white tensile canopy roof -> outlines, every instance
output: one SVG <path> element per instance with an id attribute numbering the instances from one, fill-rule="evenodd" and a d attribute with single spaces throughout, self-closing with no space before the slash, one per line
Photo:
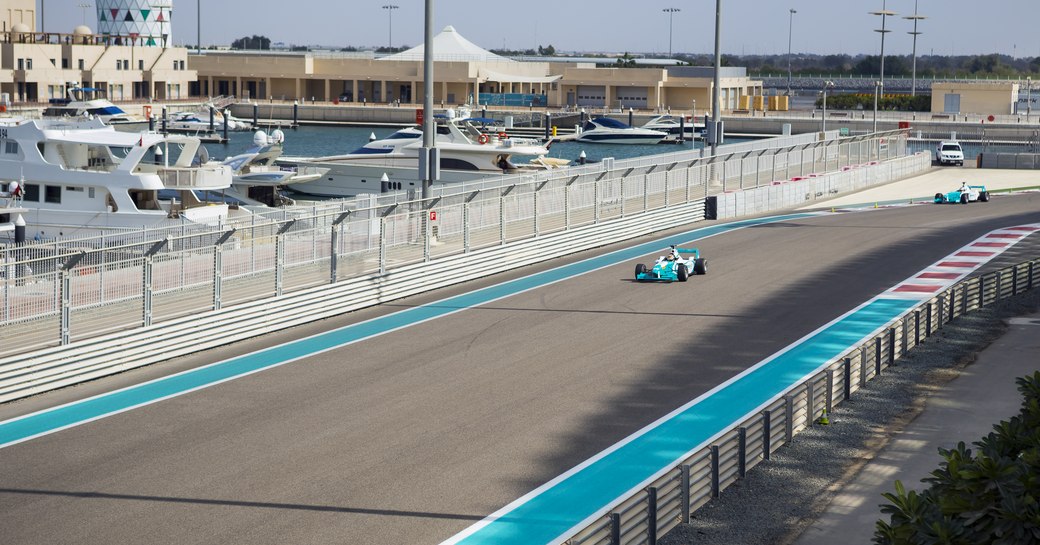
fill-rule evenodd
<path id="1" fill-rule="evenodd" d="M 460 35 L 453 27 L 449 25 L 433 38 L 434 60 L 442 62 L 451 61 L 484 61 L 512 63 L 516 61 L 497 55 L 478 46 Z M 402 52 L 384 57 L 378 60 L 409 61 L 424 61 L 424 45 L 420 45 Z"/>

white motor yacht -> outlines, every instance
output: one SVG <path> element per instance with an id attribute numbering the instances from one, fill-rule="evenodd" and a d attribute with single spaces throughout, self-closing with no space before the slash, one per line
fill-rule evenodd
<path id="1" fill-rule="evenodd" d="M 676 142 L 680 140 L 680 135 L 682 140 L 691 141 L 702 137 L 704 129 L 704 123 L 696 124 L 691 116 L 687 116 L 683 117 L 670 115 L 661 115 L 651 119 L 646 123 L 641 128 L 665 132 L 667 135 L 661 142 Z"/>
<path id="2" fill-rule="evenodd" d="M 81 87 L 71 83 L 66 92 L 66 97 L 61 99 L 50 99 L 48 106 L 42 111 L 42 116 L 46 118 L 73 118 L 94 117 L 99 119 L 107 125 L 113 125 L 125 130 L 139 130 L 147 127 L 147 121 L 133 117 L 107 99 L 104 90 L 90 87 Z"/>
<path id="3" fill-rule="evenodd" d="M 121 132 L 97 119 L 36 119 L 0 118 L 0 180 L 5 180 L 0 190 L 9 191 L 11 181 L 19 181 L 18 206 L 27 210 L 24 215 L 29 232 L 47 237 L 64 236 L 92 236 L 99 232 L 179 225 L 184 222 L 214 224 L 226 221 L 229 215 L 228 204 L 203 202 L 195 192 L 219 191 L 232 185 L 232 170 L 229 166 L 208 162 L 199 139 L 184 136 Z"/>
<path id="4" fill-rule="evenodd" d="M 315 181 L 328 172 L 327 168 L 303 166 L 279 166 L 274 163 L 283 154 L 284 133 L 280 130 L 275 130 L 269 135 L 260 129 L 254 133 L 253 147 L 240 154 L 228 158 L 222 162 L 233 170 L 233 184 L 227 195 L 248 204 L 262 204 L 268 206 L 291 204 L 290 200 L 282 197 L 277 193 L 277 189 L 295 184 Z"/>
<path id="5" fill-rule="evenodd" d="M 283 165 L 327 168 L 328 172 L 316 181 L 288 186 L 289 191 L 318 196 L 341 197 L 419 188 L 418 165 L 423 143 L 423 132 L 417 128 L 409 127 L 397 131 L 384 139 L 375 140 L 349 154 L 314 158 L 284 157 L 277 162 Z M 440 154 L 440 175 L 437 183 L 446 184 L 484 179 L 534 170 L 544 170 L 560 166 L 560 162 L 547 157 L 548 147 L 533 139 L 513 138 L 504 132 L 487 129 L 486 119 L 468 118 L 468 110 L 462 109 L 458 118 L 452 109 L 437 119 L 435 145 Z M 526 157 L 530 162 L 517 162 L 518 157 Z M 385 173 L 387 181 L 382 181 Z"/>
<path id="6" fill-rule="evenodd" d="M 609 117 L 598 117 L 585 122 L 577 139 L 578 142 L 621 144 L 656 144 L 662 141 L 668 134 L 662 131 L 633 127 Z"/>
<path id="7" fill-rule="evenodd" d="M 252 125 L 246 121 L 235 118 L 229 114 L 225 114 L 219 109 L 214 108 L 212 129 L 210 123 L 210 112 L 208 106 L 204 105 L 197 111 L 181 111 L 170 114 L 167 123 L 167 131 L 179 132 L 192 134 L 223 130 L 226 116 L 229 131 L 246 131 L 251 129 Z M 157 128 L 161 123 L 161 119 L 157 123 Z"/>

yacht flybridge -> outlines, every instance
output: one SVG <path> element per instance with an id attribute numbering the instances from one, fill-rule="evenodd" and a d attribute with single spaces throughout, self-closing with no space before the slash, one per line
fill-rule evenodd
<path id="1" fill-rule="evenodd" d="M 46 236 L 65 236 L 95 234 L 100 231 L 134 229 L 172 225 L 187 222 L 214 224 L 225 220 L 230 212 L 227 204 L 202 202 L 194 192 L 221 191 L 232 184 L 232 167 L 211 162 L 198 139 L 184 136 L 120 132 L 96 118 L 36 119 L 0 118 L 0 179 L 7 185 L 14 180 L 19 182 L 19 205 L 26 209 L 25 218 L 30 232 L 42 232 Z"/>

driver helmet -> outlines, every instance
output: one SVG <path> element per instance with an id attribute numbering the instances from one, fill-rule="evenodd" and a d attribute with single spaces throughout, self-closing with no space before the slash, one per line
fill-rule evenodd
<path id="1" fill-rule="evenodd" d="M 670 253 L 666 255 L 665 259 L 668 261 L 672 261 L 675 259 L 674 254 Z"/>

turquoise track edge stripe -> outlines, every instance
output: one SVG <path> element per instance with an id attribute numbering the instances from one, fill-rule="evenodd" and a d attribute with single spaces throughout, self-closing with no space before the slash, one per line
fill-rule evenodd
<path id="1" fill-rule="evenodd" d="M 53 408 L 0 422 L 0 449 L 5 447 L 163 400 L 245 376 L 396 330 L 487 303 L 651 253 L 671 244 L 679 245 L 747 227 L 818 216 L 820 213 L 807 212 L 746 220 L 699 228 L 616 251 L 406 310 L 237 357 Z"/>
<path id="2" fill-rule="evenodd" d="M 463 545 L 514 545 L 538 543 L 556 543 L 585 522 L 599 516 L 604 506 L 644 484 L 661 470 L 683 459 L 697 447 L 720 433 L 734 422 L 767 403 L 795 383 L 889 323 L 917 304 L 915 299 L 875 298 L 774 357 L 763 361 L 759 366 L 720 389 L 698 399 L 681 410 L 635 434 L 615 449 L 527 496 L 491 520 L 485 520 L 444 543 Z M 600 479 L 608 473 L 611 479 Z"/>

